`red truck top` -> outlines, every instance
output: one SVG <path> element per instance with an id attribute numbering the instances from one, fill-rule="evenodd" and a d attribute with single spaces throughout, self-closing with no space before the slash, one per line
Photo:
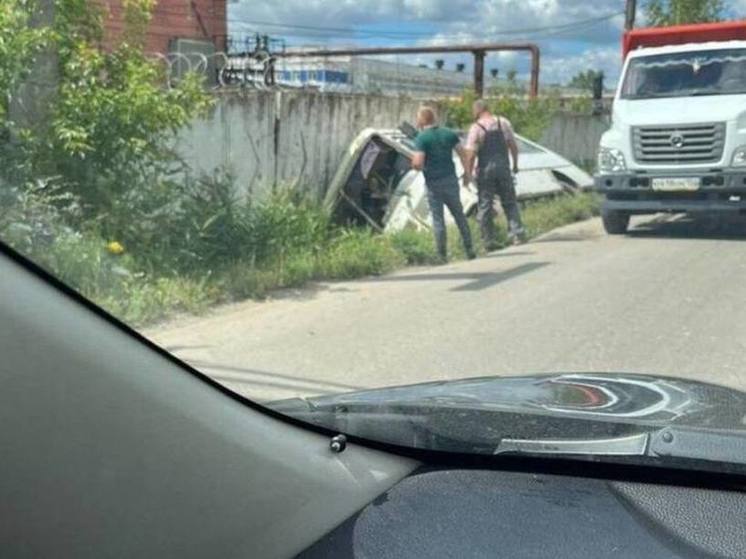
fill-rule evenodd
<path id="1" fill-rule="evenodd" d="M 714 41 L 746 40 L 746 21 L 731 21 L 715 23 L 695 24 L 665 27 L 635 29 L 625 32 L 623 39 L 623 56 L 625 59 L 630 51 L 640 47 L 648 47 L 692 43 L 698 43 Z"/>

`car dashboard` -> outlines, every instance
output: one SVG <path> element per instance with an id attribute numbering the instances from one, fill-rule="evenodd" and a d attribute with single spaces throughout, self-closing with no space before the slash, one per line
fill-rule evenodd
<path id="1" fill-rule="evenodd" d="M 476 469 L 420 469 L 402 480 L 298 556 L 299 559 L 344 558 L 413 558 L 468 557 L 553 559 L 574 557 L 629 559 L 676 559 L 698 557 L 742 558 L 746 549 L 746 495 L 735 492 L 634 482 L 622 482 L 583 478 L 583 467 L 594 468 L 593 464 L 578 466 L 578 476 L 536 474 Z"/>

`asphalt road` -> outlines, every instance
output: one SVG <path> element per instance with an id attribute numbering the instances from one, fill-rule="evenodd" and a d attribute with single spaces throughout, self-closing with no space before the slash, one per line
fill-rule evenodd
<path id="1" fill-rule="evenodd" d="M 180 319 L 146 332 L 151 338 L 232 389 L 258 401 L 446 379 L 545 372 L 631 372 L 663 374 L 708 381 L 746 389 L 746 220 L 717 225 L 711 222 L 659 217 L 636 220 L 634 233 L 625 237 L 606 237 L 597 219 L 562 228 L 536 241 L 471 261 L 430 268 L 409 269 L 389 276 L 314 285 L 311 289 L 280 293 L 268 302 L 248 302 L 219 308 L 206 317 Z"/>

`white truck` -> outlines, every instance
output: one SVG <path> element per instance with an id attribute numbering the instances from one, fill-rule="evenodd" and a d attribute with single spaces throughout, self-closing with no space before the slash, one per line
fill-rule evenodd
<path id="1" fill-rule="evenodd" d="M 625 62 L 613 106 L 611 128 L 601 137 L 595 186 L 604 196 L 602 214 L 604 227 L 609 234 L 626 234 L 631 215 L 664 212 L 678 213 L 703 212 L 746 212 L 746 22 L 721 23 L 631 30 L 625 34 L 623 48 Z"/>

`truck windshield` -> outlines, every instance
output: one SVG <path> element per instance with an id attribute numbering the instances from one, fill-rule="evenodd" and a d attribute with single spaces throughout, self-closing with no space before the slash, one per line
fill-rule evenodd
<path id="1" fill-rule="evenodd" d="M 634 58 L 629 64 L 624 81 L 621 95 L 622 99 L 642 99 L 699 95 L 722 95 L 746 93 L 746 49 L 724 49 L 718 50 L 675 53 Z"/>

